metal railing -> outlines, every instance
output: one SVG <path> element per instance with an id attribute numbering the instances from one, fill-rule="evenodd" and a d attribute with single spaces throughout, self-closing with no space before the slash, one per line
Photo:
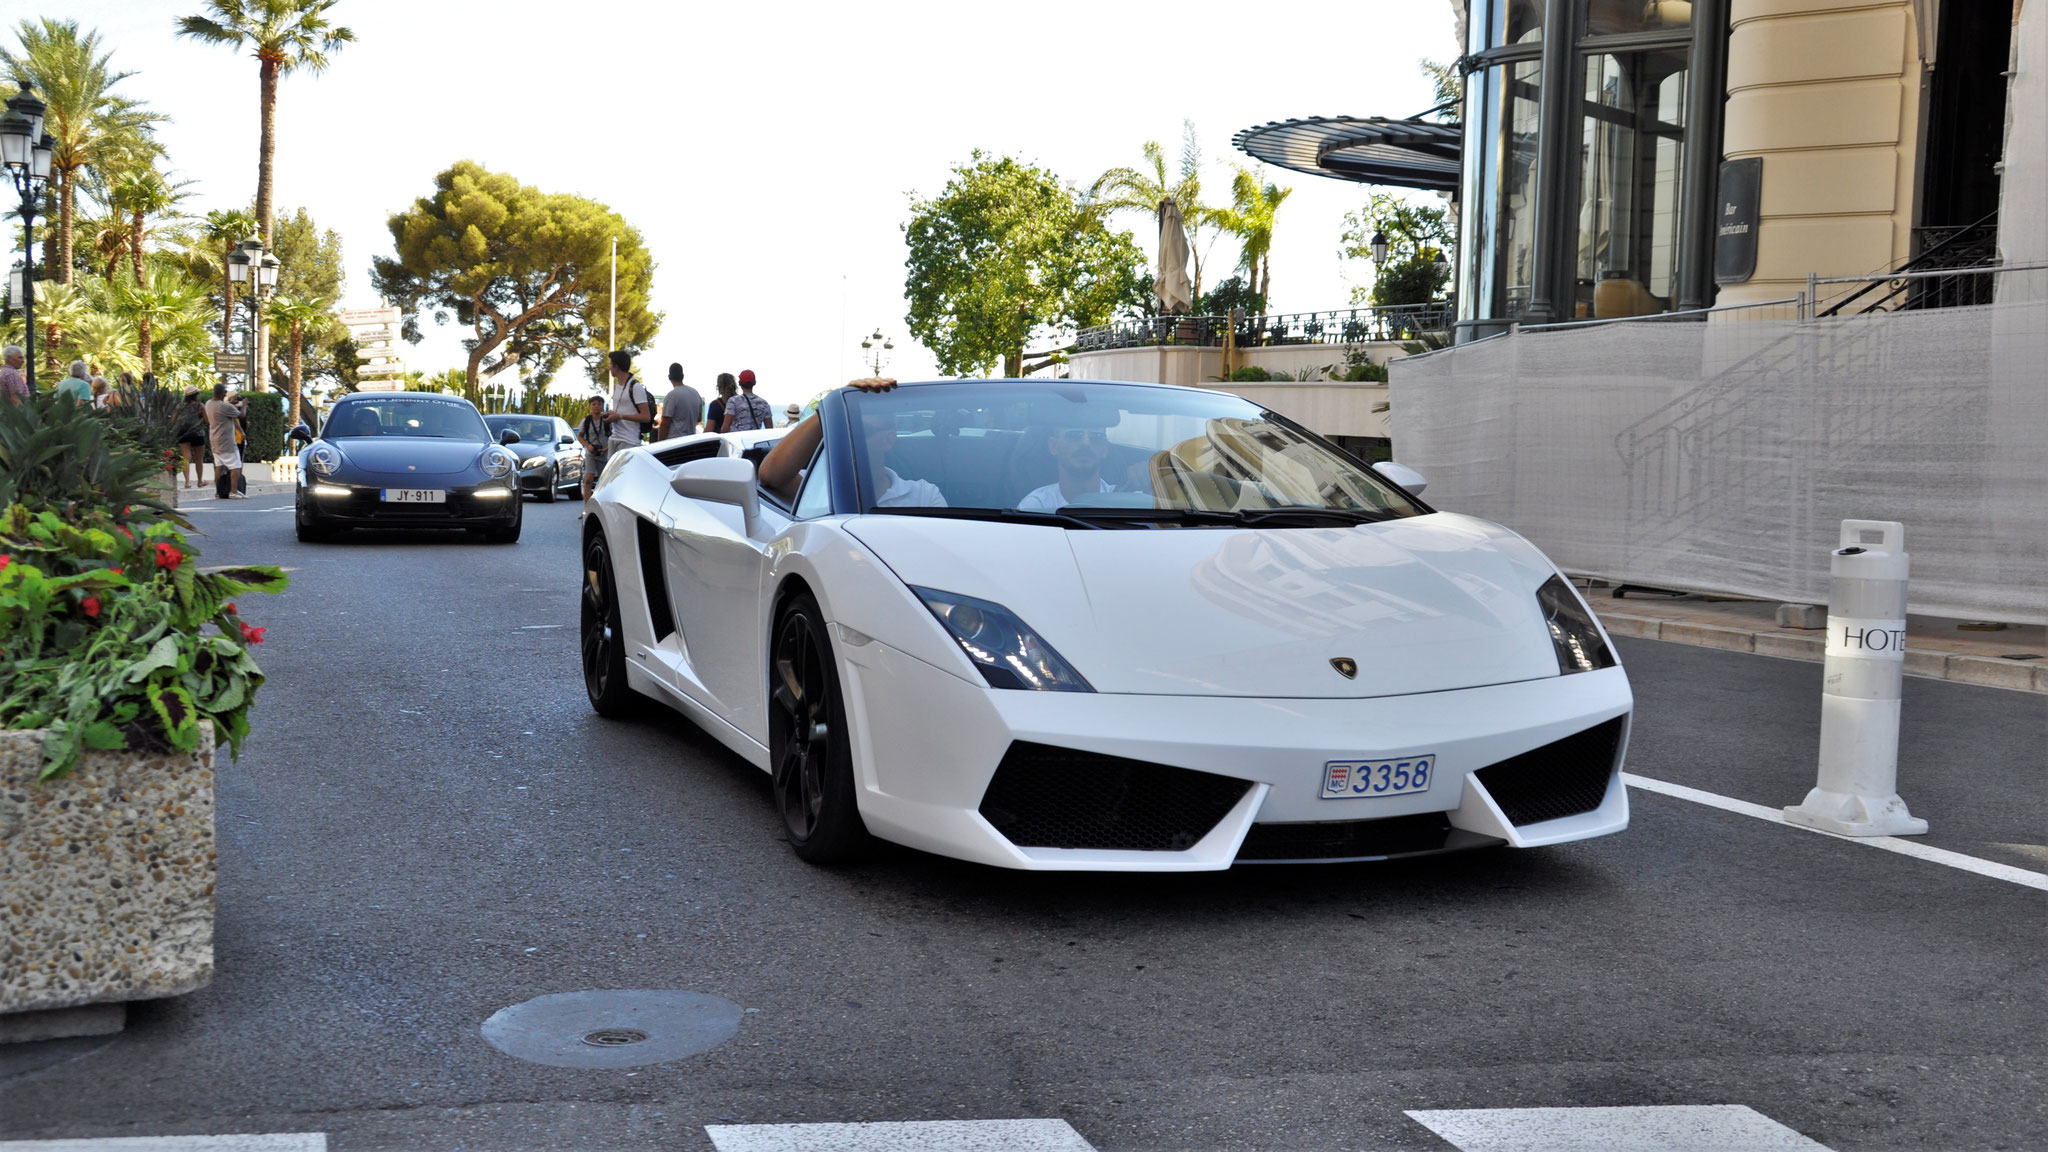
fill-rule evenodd
<path id="1" fill-rule="evenodd" d="M 1448 330 L 1455 315 L 1454 301 L 1439 301 L 1423 304 L 1374 307 L 1304 313 L 1241 316 L 1236 324 L 1235 343 L 1240 347 L 1362 343 L 1413 340 L 1425 333 Z M 1154 346 L 1221 347 L 1232 320 L 1229 316 L 1165 316 L 1110 323 L 1080 330 L 1074 351 L 1083 352 Z"/>
<path id="2" fill-rule="evenodd" d="M 1993 263 L 1966 268 L 1937 268 L 1847 277 L 1809 277 L 1806 295 L 1808 317 L 1823 318 L 1889 311 L 1993 304 L 1997 277 L 2012 273 L 2048 270 L 2048 262 L 2016 264 Z M 1853 302 L 1861 306 L 1847 308 Z"/>

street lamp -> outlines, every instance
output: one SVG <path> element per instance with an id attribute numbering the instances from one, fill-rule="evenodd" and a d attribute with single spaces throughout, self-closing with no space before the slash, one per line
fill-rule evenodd
<path id="1" fill-rule="evenodd" d="M 893 351 L 893 339 L 884 337 L 879 328 L 868 338 L 863 340 L 860 345 L 864 352 L 864 362 L 870 367 L 872 375 L 879 377 L 889 358 L 888 354 Z"/>
<path id="2" fill-rule="evenodd" d="M 35 211 L 49 180 L 55 142 L 43 131 L 46 106 L 26 83 L 7 103 L 5 115 L 0 115 L 0 161 L 12 179 L 19 198 L 18 215 L 23 219 L 24 249 L 22 269 L 10 278 L 10 297 L 22 299 L 25 318 L 26 382 L 32 394 L 35 390 L 35 330 L 33 290 L 35 279 L 33 248 Z"/>
<path id="3" fill-rule="evenodd" d="M 1368 242 L 1375 265 L 1384 264 L 1387 258 L 1390 247 L 1389 240 L 1383 231 L 1376 231 Z"/>
<path id="4" fill-rule="evenodd" d="M 226 258 L 230 282 L 245 287 L 251 311 L 250 336 L 247 350 L 250 357 L 249 386 L 253 388 L 268 388 L 261 382 L 267 370 L 266 342 L 262 339 L 261 301 L 275 289 L 281 265 L 275 256 L 266 249 L 260 239 L 245 239 Z"/>

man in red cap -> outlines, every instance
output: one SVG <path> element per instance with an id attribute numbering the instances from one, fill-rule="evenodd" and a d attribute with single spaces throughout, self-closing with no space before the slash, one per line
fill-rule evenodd
<path id="1" fill-rule="evenodd" d="M 739 394 L 731 398 L 726 405 L 722 431 L 729 432 L 773 428 L 773 411 L 768 402 L 754 394 L 756 379 L 753 370 L 743 370 L 738 377 Z"/>

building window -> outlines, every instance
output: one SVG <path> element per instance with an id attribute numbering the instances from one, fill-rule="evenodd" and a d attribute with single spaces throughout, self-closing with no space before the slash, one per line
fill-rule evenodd
<path id="1" fill-rule="evenodd" d="M 1468 166 L 1470 194 L 1476 199 L 1477 211 L 1466 212 L 1466 235 L 1461 250 L 1486 253 L 1486 258 L 1469 265 L 1476 276 L 1458 294 L 1478 304 L 1477 315 L 1487 318 L 1512 318 L 1526 309 L 1535 271 L 1536 211 L 1538 166 L 1537 153 L 1540 61 L 1528 59 L 1508 62 L 1473 78 L 1470 101 L 1477 112 L 1485 147 L 1475 150 L 1477 164 Z"/>
<path id="2" fill-rule="evenodd" d="M 1682 173 L 1687 52 L 1681 48 L 1621 53 L 1592 52 L 1584 55 L 1581 163 L 1576 221 L 1574 316 L 1607 318 L 1667 311 L 1672 307 L 1679 227 L 1680 182 Z"/>

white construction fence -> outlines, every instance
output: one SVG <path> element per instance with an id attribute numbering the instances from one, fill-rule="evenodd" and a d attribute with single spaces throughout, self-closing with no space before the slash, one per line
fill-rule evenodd
<path id="1" fill-rule="evenodd" d="M 1500 522 L 1528 536 L 1568 571 L 1636 584 L 1809 603 L 1827 602 L 1829 557 L 1842 519 L 1902 520 L 1912 543 L 1911 610 L 1922 614 L 2048 624 L 2048 292 L 2004 290 L 1998 304 L 1812 318 L 1802 301 L 1688 317 L 1528 329 L 1393 363 L 1390 395 L 1394 456 L 1425 473 L 1432 505 Z"/>

